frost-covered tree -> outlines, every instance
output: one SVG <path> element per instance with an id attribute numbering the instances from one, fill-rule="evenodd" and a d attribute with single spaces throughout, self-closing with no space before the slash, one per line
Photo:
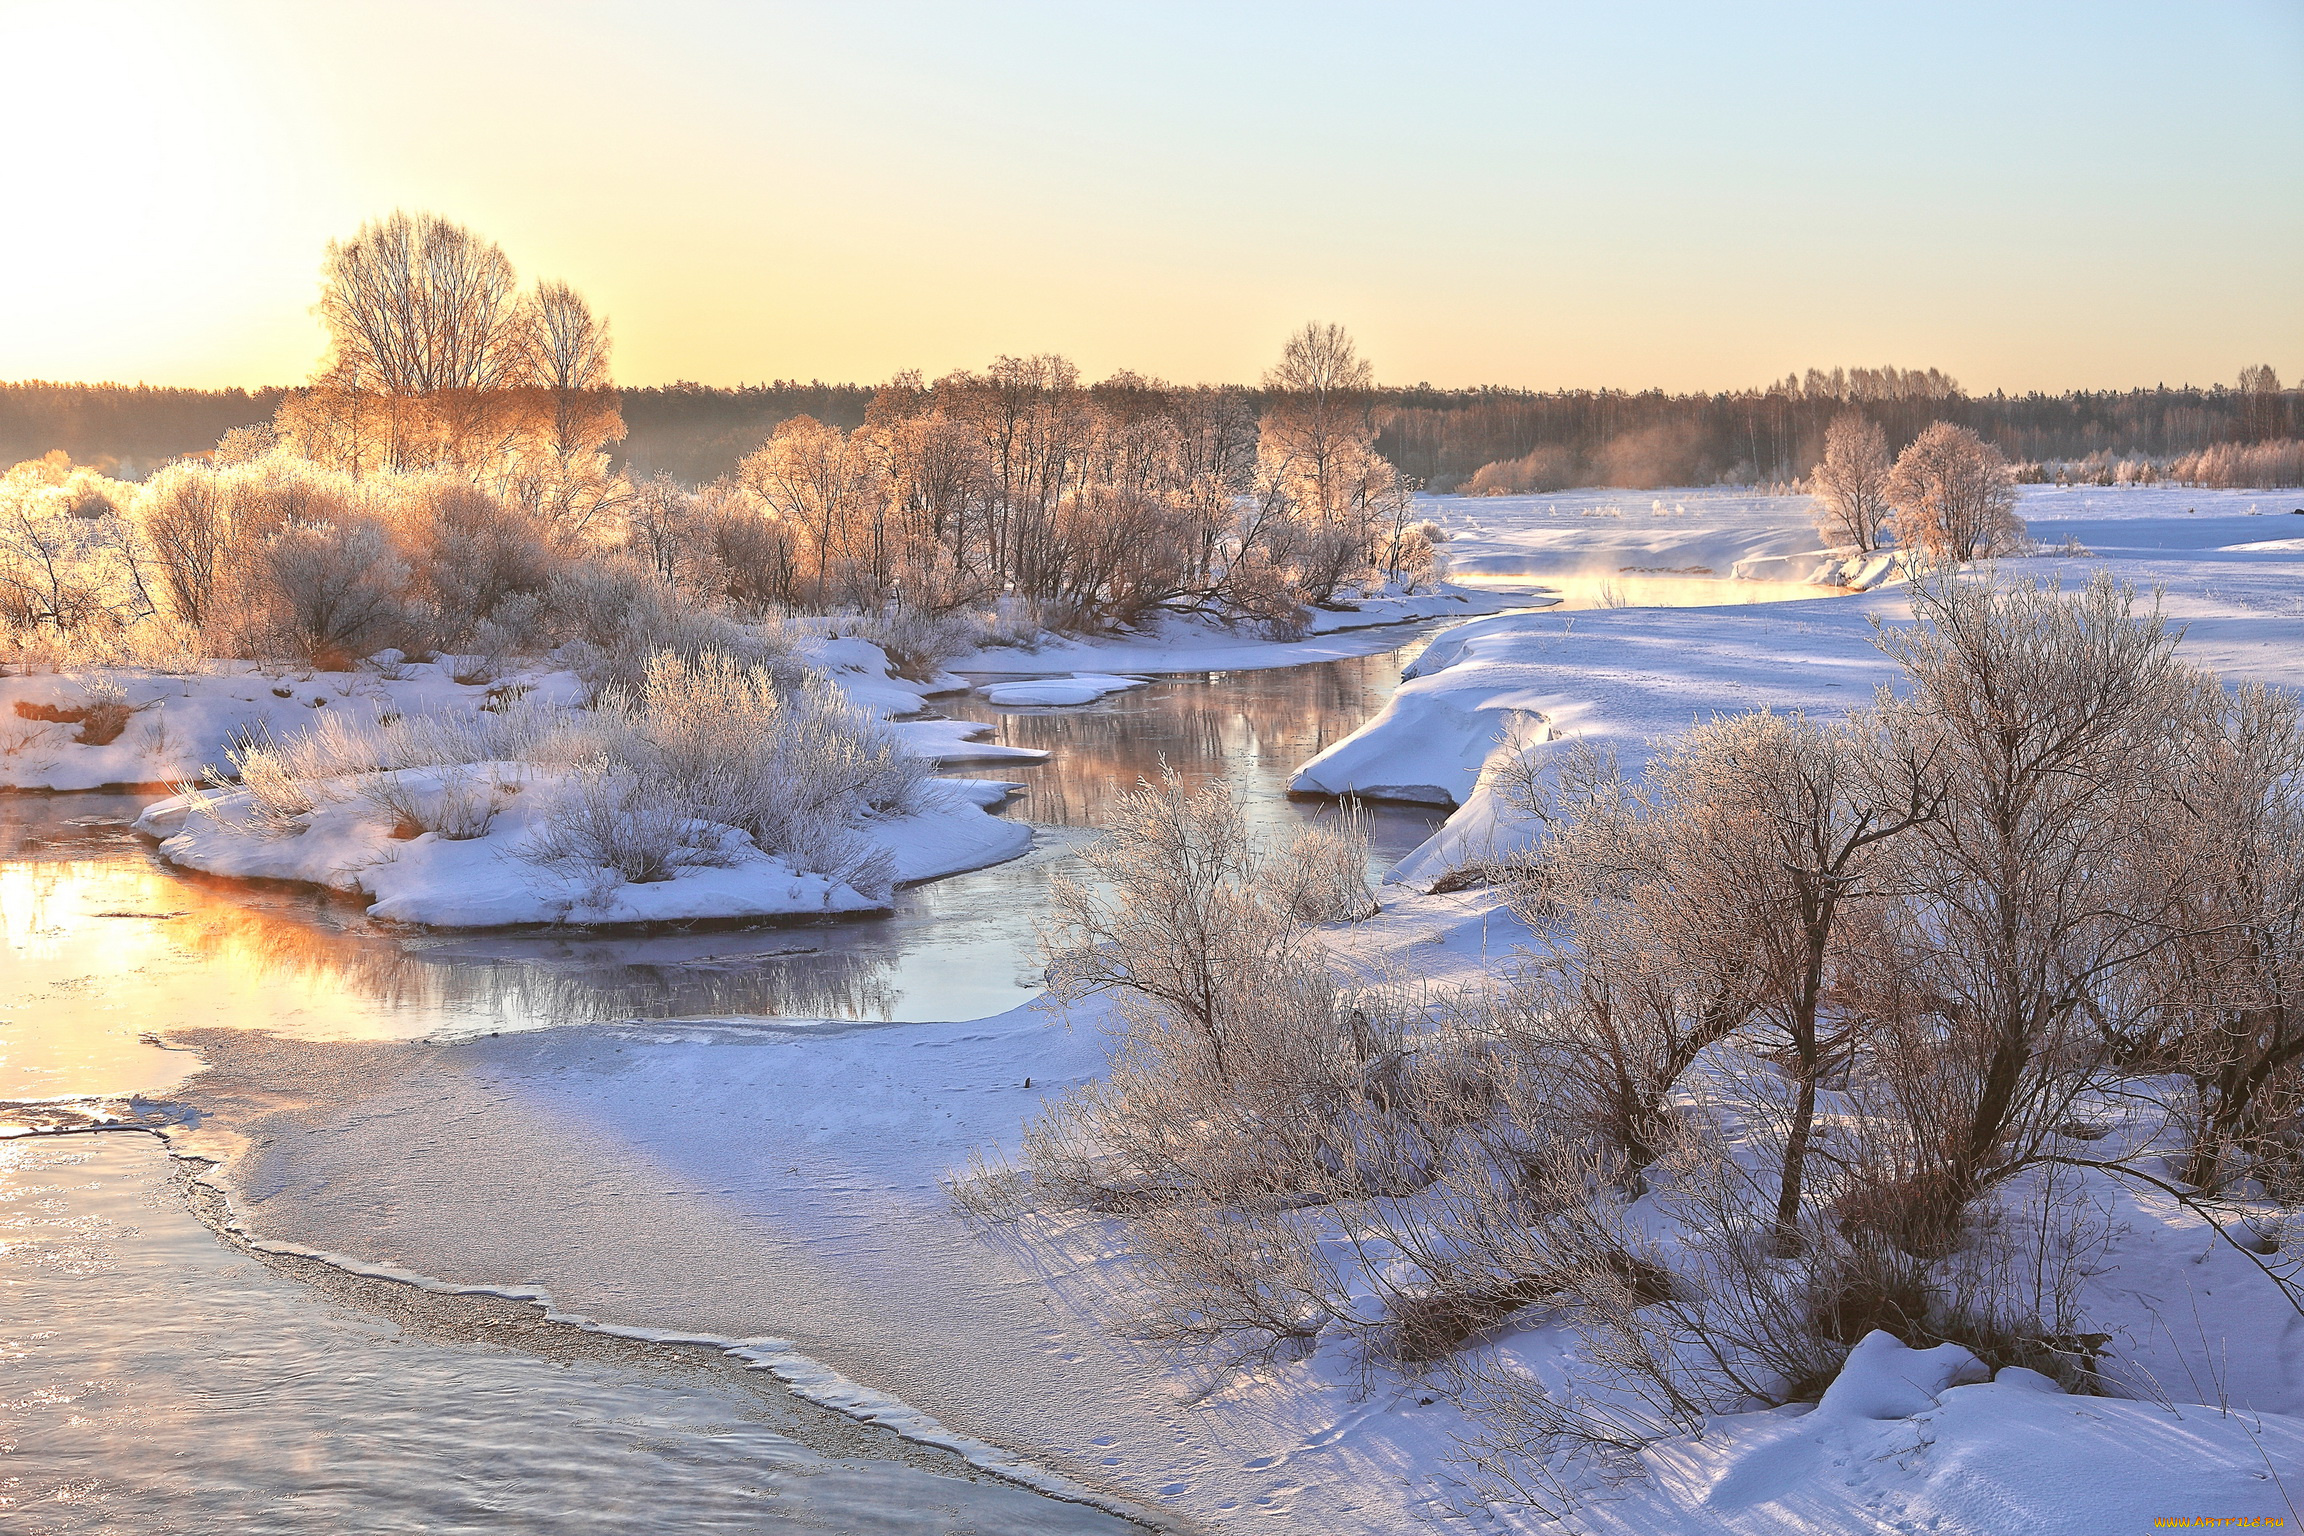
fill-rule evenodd
<path id="1" fill-rule="evenodd" d="M 1868 553 L 1876 548 L 1888 513 L 1887 489 L 1892 466 L 1884 430 L 1859 412 L 1849 410 L 1834 418 L 1827 432 L 1825 455 L 1811 474 L 1819 512 L 1818 532 L 1830 542 Z"/>
<path id="2" fill-rule="evenodd" d="M 318 376 L 283 403 L 277 421 L 281 437 L 305 456 L 357 475 L 383 470 L 448 468 L 489 484 L 490 489 L 580 524 L 598 510 L 607 469 L 598 452 L 624 430 L 609 380 L 607 328 L 569 284 L 549 281 L 525 295 L 509 258 L 496 243 L 436 214 L 395 211 L 327 247 L 319 314 L 329 336 L 329 351 Z"/>
<path id="3" fill-rule="evenodd" d="M 1938 563 L 1955 563 L 2013 552 L 2023 546 L 2026 526 L 2017 515 L 2013 470 L 1999 450 L 1966 428 L 1939 420 L 1920 433 L 1898 458 L 1885 486 L 1886 499 L 1895 511 L 1899 541 Z"/>

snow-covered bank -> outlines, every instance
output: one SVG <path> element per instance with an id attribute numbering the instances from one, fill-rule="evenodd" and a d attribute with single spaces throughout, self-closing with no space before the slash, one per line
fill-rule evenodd
<path id="1" fill-rule="evenodd" d="M 1394 878 L 1419 881 L 1509 848 L 1514 833 L 1497 829 L 1495 806 L 1481 779 L 1494 755 L 1576 738 L 1616 752 L 1628 768 L 1637 768 L 1650 741 L 1714 713 L 1761 708 L 1828 715 L 1861 705 L 1894 671 L 1871 645 L 1871 617 L 1906 618 L 1906 599 L 1883 595 L 1700 609 L 1634 608 L 1551 615 L 1509 615 L 1473 622 L 1441 635 L 1412 666 L 1382 714 L 1302 767 L 1292 786 L 1300 792 L 1402 798 L 1460 807 L 1440 833 L 1400 865 Z"/>
<path id="2" fill-rule="evenodd" d="M 776 680 L 723 658 L 688 663 L 660 654 L 639 692 L 613 692 L 591 709 L 572 673 L 479 687 L 454 681 L 449 661 L 415 666 L 384 656 L 335 695 L 356 702 L 296 731 L 239 721 L 226 745 L 246 785 L 179 795 L 149 807 L 137 823 L 171 866 L 229 878 L 299 882 L 364 895 L 376 919 L 444 928 L 728 921 L 888 910 L 893 888 L 1002 862 L 1031 848 L 1031 828 L 990 814 L 1020 785 L 970 779 L 917 782 L 923 761 L 1039 761 L 1045 753 L 971 740 L 986 728 L 950 720 L 877 721 L 895 703 L 917 713 L 922 695 L 967 686 L 955 678 L 922 685 L 892 676 L 880 649 L 855 639 L 817 638 L 810 659 L 831 679 Z M 211 733 L 258 702 L 251 674 L 231 670 L 178 681 Z M 110 742 L 82 743 L 65 776 L 108 773 Z M 298 698 L 293 686 L 260 690 L 280 703 Z"/>
<path id="3" fill-rule="evenodd" d="M 1892 589 L 1858 596 L 1700 608 L 1628 608 L 1496 616 L 1452 629 L 1424 652 L 1383 714 L 1303 767 L 1295 786 L 1307 793 L 1392 795 L 1461 807 L 1445 828 L 1399 867 L 1395 878 L 1420 882 L 1507 848 L 1526 831 L 1503 830 L 1479 777 L 1495 752 L 1574 738 L 1614 751 L 1627 767 L 1637 767 L 1651 742 L 1716 712 L 1763 708 L 1827 716 L 1861 705 L 1893 672 L 1872 644 L 1872 623 L 1906 620 L 1910 602 Z M 2002 576 L 2082 585 L 2099 569 L 2164 595 L 2167 612 L 2186 628 L 2184 655 L 2228 678 L 2304 687 L 2304 540 L 2271 537 L 2287 531 L 2268 493 L 2154 488 L 2066 489 L 2027 487 L 2020 508 L 2047 554 L 2001 562 Z M 1754 497 L 1757 521 L 1779 498 Z"/>
<path id="4" fill-rule="evenodd" d="M 949 1211 L 937 1178 L 983 1140 L 1008 1134 L 1047 1093 L 1078 1086 L 1101 1069 L 1104 1041 L 1092 1025 L 1067 1031 L 1032 1007 L 989 1019 L 933 1026 L 754 1020 L 572 1028 L 450 1045 L 317 1047 L 210 1032 L 191 1041 L 213 1065 L 187 1088 L 201 1122 L 176 1138 L 181 1151 L 226 1159 L 217 1174 L 253 1235 L 461 1284 L 550 1293 L 558 1311 L 603 1325 L 736 1340 L 772 1337 L 811 1362 L 934 1420 L 944 1435 L 993 1444 L 1086 1486 L 1193 1515 L 1278 1514 L 1300 1531 L 1389 1529 L 1398 1503 L 1384 1488 L 1329 1490 L 1304 1501 L 1298 1480 L 1241 1465 L 1302 1448 L 1285 1426 L 1233 1425 L 1201 1419 L 1155 1357 L 1114 1339 L 1095 1292 L 1066 1285 L 1061 1261 L 1027 1268 L 984 1248 Z M 1340 1523 L 1326 1514 L 1332 1498 L 1369 1513 Z"/>
<path id="5" fill-rule="evenodd" d="M 249 791 L 229 791 L 209 797 L 213 809 L 200 813 L 181 795 L 146 810 L 137 829 L 162 839 L 158 853 L 166 863 L 216 876 L 304 882 L 373 898 L 367 915 L 380 920 L 451 929 L 543 924 L 606 925 L 792 917 L 888 910 L 887 896 L 861 891 L 837 874 L 799 869 L 786 859 L 762 853 L 733 828 L 719 829 L 731 862 L 724 867 L 690 866 L 661 881 L 571 881 L 523 857 L 539 834 L 544 805 L 562 786 L 554 775 L 514 763 L 488 763 L 466 770 L 488 780 L 499 807 L 480 836 L 449 840 L 432 831 L 404 840 L 351 786 L 310 813 L 303 831 L 283 837 L 247 830 Z M 854 832 L 866 851 L 886 854 L 898 885 L 928 880 L 1012 859 L 1031 848 L 1030 826 L 988 814 L 1018 786 L 996 780 L 931 780 L 912 814 L 869 820 Z M 442 770 L 405 769 L 396 773 L 416 799 L 462 792 Z"/>
<path id="6" fill-rule="evenodd" d="M 1315 609 L 1303 637 L 1293 640 L 1264 638 L 1252 625 L 1230 625 L 1201 617 L 1169 616 L 1147 632 L 1093 638 L 1049 637 L 1036 647 L 992 646 L 967 652 L 947 662 L 955 671 L 1040 677 L 1073 672 L 1137 674 L 1269 669 L 1381 652 L 1400 644 L 1396 626 L 1488 614 L 1527 599 L 1445 584 L 1426 594 L 1371 596 L 1346 609 Z"/>
<path id="7" fill-rule="evenodd" d="M 385 664 L 351 672 L 268 669 L 246 662 L 211 662 L 198 672 L 171 674 L 112 669 L 0 677 L 0 788 L 72 791 L 111 785 L 158 786 L 196 778 L 206 766 L 223 764 L 228 747 L 238 739 L 287 738 L 332 713 L 364 726 L 391 715 L 460 714 L 496 709 L 513 700 L 573 706 L 587 691 L 575 674 L 546 668 L 511 670 L 460 683 L 456 658 L 434 662 Z"/>
<path id="8" fill-rule="evenodd" d="M 487 671 L 476 658 L 447 657 L 418 664 L 387 656 L 356 671 L 332 672 L 216 660 L 185 674 L 109 669 L 0 677 L 0 789 L 76 791 L 108 786 L 165 786 L 196 778 L 208 766 L 222 765 L 232 742 L 247 739 L 287 739 L 332 713 L 362 727 L 393 716 L 458 715 L 502 708 L 513 701 L 574 706 L 588 691 L 576 674 L 542 663 Z M 832 680 L 852 702 L 886 721 L 915 753 L 943 764 L 1040 760 L 1045 754 L 976 740 L 987 728 L 965 722 L 911 719 L 936 695 L 968 691 L 967 681 L 947 675 L 924 682 L 896 676 L 880 647 L 856 638 L 818 635 L 803 640 L 801 657 Z"/>

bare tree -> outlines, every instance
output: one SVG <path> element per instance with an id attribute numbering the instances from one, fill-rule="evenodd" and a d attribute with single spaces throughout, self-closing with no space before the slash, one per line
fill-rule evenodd
<path id="1" fill-rule="evenodd" d="M 872 428 L 851 435 L 804 415 L 781 423 L 766 445 L 743 460 L 738 480 L 761 499 L 772 514 L 799 535 L 793 542 L 806 570 L 805 590 L 815 602 L 849 601 L 875 605 L 892 579 L 895 551 L 889 536 L 890 497 L 883 458 L 873 451 Z"/>
<path id="2" fill-rule="evenodd" d="M 1263 378 L 1268 400 L 1261 426 L 1259 478 L 1267 485 L 1266 502 L 1285 502 L 1295 527 L 1282 563 L 1295 567 L 1297 583 L 1313 603 L 1324 603 L 1356 568 L 1381 567 L 1398 579 L 1410 496 L 1396 469 L 1374 452 L 1373 370 L 1341 325 L 1308 323 L 1287 340 L 1280 360 Z"/>
<path id="3" fill-rule="evenodd" d="M 1518 874 L 1510 902 L 1537 935 L 1529 955 L 1498 1002 L 1493 1031 L 1513 1045 L 1521 1074 L 1550 1083 L 1556 1110 L 1608 1148 L 1616 1166 L 1635 1189 L 1674 1133 L 1669 1097 L 1701 1055 L 1754 1021 L 1764 983 L 1760 931 L 1773 916 L 1759 887 L 1765 854 L 1738 812 L 1710 804 L 1696 776 L 1666 770 L 1643 782 L 1623 778 L 1612 760 L 1576 747 L 1555 762 L 1548 783 L 1531 775 L 1505 792 L 1550 830 L 1539 855 Z"/>
<path id="4" fill-rule="evenodd" d="M 2180 1111 L 2192 1134 L 2181 1176 L 2190 1184 L 2213 1191 L 2251 1175 L 2274 1187 L 2294 1188 L 2304 1165 L 2295 1119 L 2304 1102 L 2304 734 L 2295 699 L 2257 684 L 2227 691 L 2210 683 L 2201 687 L 2192 728 L 2178 736 L 2178 771 L 2159 830 L 2158 856 L 2180 904 L 2177 941 L 2150 956 L 2140 983 L 2147 1007 L 2144 1034 L 2123 1042 L 2143 1066 L 2170 1059 L 2193 1083 L 2193 1102 Z"/>
<path id="5" fill-rule="evenodd" d="M 1820 512 L 1819 531 L 1827 540 L 1868 553 L 1876 548 L 1888 509 L 1887 488 L 1892 466 L 1885 434 L 1880 426 L 1854 410 L 1835 417 L 1827 431 L 1825 456 L 1812 473 Z"/>
<path id="6" fill-rule="evenodd" d="M 159 563 L 178 618 L 199 629 L 213 618 L 219 561 L 233 533 L 226 493 L 215 472 L 201 464 L 181 464 L 164 467 L 148 483 L 144 506 L 144 528 Z"/>
<path id="7" fill-rule="evenodd" d="M 360 473 L 370 468 L 480 467 L 535 433 L 533 402 L 522 397 L 539 379 L 577 391 L 597 389 L 605 380 L 605 339 L 572 291 L 554 284 L 535 302 L 523 301 L 512 265 L 498 245 L 437 215 L 396 211 L 327 248 L 319 313 L 330 337 L 330 354 L 313 386 L 283 404 L 281 429 L 306 452 Z M 538 337 L 538 326 L 557 327 L 557 336 Z M 583 435 L 571 408 L 570 437 Z M 608 430 L 595 410 L 590 430 Z M 560 373 L 539 375 L 540 362 Z"/>
<path id="8" fill-rule="evenodd" d="M 1056 920 L 1048 938 L 1050 986 L 1067 1000 L 1112 990 L 1157 1009 L 1163 1020 L 1194 1042 L 1217 1080 L 1232 1076 L 1242 1049 L 1236 1042 L 1258 1031 L 1251 977 L 1285 971 L 1302 960 L 1308 938 L 1286 903 L 1269 901 L 1256 884 L 1262 861 L 1234 799 L 1220 782 L 1194 792 L 1165 770 L 1159 785 L 1145 784 L 1120 799 L 1107 835 L 1082 855 L 1111 893 L 1060 877 L 1052 888 Z"/>
<path id="9" fill-rule="evenodd" d="M 1895 512 L 1899 541 L 1937 563 L 1953 563 L 2013 552 L 2023 544 L 2024 524 L 2016 515 L 2013 471 L 2000 451 L 1965 428 L 1940 420 L 1927 428 L 1899 455 L 1884 492 Z"/>
<path id="10" fill-rule="evenodd" d="M 1683 785 L 1677 794 L 1709 812 L 1688 824 L 1675 861 L 1719 865 L 1754 898 L 1722 914 L 1749 913 L 1753 930 L 1730 941 L 1751 945 L 1758 956 L 1755 1023 L 1782 1040 L 1782 1064 L 1792 1081 L 1775 1206 L 1776 1243 L 1787 1252 L 1800 1241 L 1804 1177 L 1814 1134 L 1818 1090 L 1825 1076 L 1847 1066 L 1855 1045 L 1847 1027 L 1826 1015 L 1826 990 L 1845 943 L 1841 925 L 1847 912 L 1885 896 L 1887 855 L 1894 840 L 1934 819 L 1944 794 L 1923 763 L 1899 758 L 1893 776 L 1866 773 L 1872 743 L 1865 726 L 1819 726 L 1802 718 L 1756 713 L 1722 719 L 1698 730 L 1663 764 L 1662 773 Z M 1706 934 L 1691 931 L 1684 943 L 1704 943 Z"/>
<path id="11" fill-rule="evenodd" d="M 2288 429 L 2288 414 L 2279 376 L 2269 364 L 2256 364 L 2242 369 L 2238 379 L 2238 388 L 2243 397 L 2242 428 L 2244 437 L 2251 441 L 2264 441 L 2285 436 Z"/>
<path id="12" fill-rule="evenodd" d="M 1883 1222 L 1912 1252 L 1944 1251 L 1957 1240 L 1961 1213 L 1984 1188 L 2031 1163 L 2089 1080 L 2090 1040 L 2102 1025 L 2110 981 L 2182 931 L 2181 891 L 2156 856 L 2174 757 L 2196 679 L 2172 654 L 2178 637 L 2156 611 L 2137 617 L 2134 592 L 2101 576 L 2075 600 L 2030 585 L 1983 587 L 1945 576 L 1914 586 L 1921 624 L 1884 634 L 1881 647 L 1905 668 L 1911 690 L 1881 706 L 1883 800 L 1915 780 L 1940 786 L 1941 805 L 1897 842 L 1894 879 L 1904 888 L 1871 969 L 1866 1028 L 1910 1134 L 1908 1173 L 1859 1219 Z"/>
<path id="13" fill-rule="evenodd" d="M 1287 339 L 1280 359 L 1266 374 L 1262 385 L 1274 397 L 1266 415 L 1265 432 L 1283 453 L 1311 462 L 1313 476 L 1321 478 L 1348 448 L 1363 445 L 1374 437 L 1368 409 L 1374 385 L 1372 365 L 1358 353 L 1349 333 L 1340 325 L 1309 322 Z"/>
<path id="14" fill-rule="evenodd" d="M 331 338 L 335 361 L 350 367 L 373 388 L 389 394 L 416 397 L 446 390 L 492 390 L 528 382 L 531 357 L 527 314 L 519 301 L 516 273 L 500 247 L 435 214 L 397 212 L 364 225 L 350 241 L 330 242 L 324 265 L 325 282 L 319 311 Z"/>
<path id="15" fill-rule="evenodd" d="M 548 393 L 551 407 L 550 443 L 553 453 L 565 466 L 621 437 L 623 426 L 610 380 L 610 341 L 607 323 L 593 313 L 587 301 L 566 282 L 540 282 L 532 299 L 532 318 L 525 335 L 530 349 L 528 369 L 537 386 Z"/>
<path id="16" fill-rule="evenodd" d="M 697 509 L 697 497 L 667 474 L 659 473 L 636 487 L 626 501 L 624 512 L 627 549 L 645 562 L 667 586 L 676 586 L 687 572 Z"/>

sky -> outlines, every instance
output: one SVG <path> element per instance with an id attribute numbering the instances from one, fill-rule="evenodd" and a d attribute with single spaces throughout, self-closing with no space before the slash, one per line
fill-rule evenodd
<path id="1" fill-rule="evenodd" d="M 0 376 L 224 386 L 301 380 L 324 347 L 314 310 L 324 247 L 393 207 L 440 212 L 500 242 L 523 276 L 568 279 L 611 317 L 621 382 L 871 381 L 1053 350 L 1097 377 L 1123 367 L 1183 381 L 1253 380 L 1306 319 L 1346 324 L 1387 384 L 1694 390 L 1746 387 L 1815 365 L 1937 366 L 1975 392 L 2225 382 L 2256 361 L 2304 376 L 2304 0 L 1953 4 L 1219 3 L 498 0 L 0 0 L 0 138 L 19 213 L 0 226 Z"/>

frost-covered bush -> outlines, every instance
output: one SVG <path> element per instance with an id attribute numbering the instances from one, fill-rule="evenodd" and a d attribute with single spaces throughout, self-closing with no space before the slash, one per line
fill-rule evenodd
<path id="1" fill-rule="evenodd" d="M 1365 817 L 1356 801 L 1348 801 L 1332 816 L 1301 829 L 1280 851 L 1266 877 L 1283 899 L 1286 910 L 1299 921 L 1315 924 L 1361 920 L 1377 914 L 1380 907 L 1368 883 L 1369 840 Z"/>
<path id="2" fill-rule="evenodd" d="M 763 851 L 791 856 L 803 864 L 841 840 L 841 831 L 862 815 L 900 812 L 927 776 L 928 765 L 903 750 L 893 735 L 814 673 L 785 683 L 767 668 L 715 650 L 688 657 L 666 650 L 652 657 L 637 687 L 611 688 L 599 706 L 604 756 L 654 796 L 693 815 L 745 831 Z"/>
<path id="3" fill-rule="evenodd" d="M 304 831 L 307 817 L 325 801 L 341 797 L 339 786 L 313 771 L 324 755 L 301 738 L 282 743 L 264 731 L 240 737 L 225 748 L 231 774 L 248 794 L 241 826 L 268 838 L 294 836 Z M 210 808 L 210 803 L 194 791 L 196 807 Z M 228 776 L 211 769 L 207 777 L 220 780 Z"/>
<path id="4" fill-rule="evenodd" d="M 931 768 L 820 675 L 799 670 L 786 677 L 741 656 L 706 649 L 692 657 L 662 650 L 647 660 L 635 685 L 610 685 L 591 710 L 516 701 L 500 709 L 358 720 L 334 713 L 291 737 L 254 736 L 234 743 L 216 782 L 236 777 L 247 792 L 240 824 L 261 836 L 296 836 L 320 807 L 364 801 L 398 836 L 485 837 L 512 795 L 535 794 L 534 833 L 513 851 L 548 870 L 642 881 L 668 879 L 687 866 L 732 864 L 765 852 L 871 893 L 885 893 L 891 878 L 888 859 L 854 832 L 861 820 L 909 811 Z"/>
<path id="5" fill-rule="evenodd" d="M 366 519 L 350 518 L 338 523 L 291 523 L 264 537 L 255 551 L 264 585 L 248 594 L 254 599 L 250 637 L 273 654 L 288 653 L 334 671 L 347 668 L 360 656 L 411 637 L 417 622 L 404 591 L 409 572 L 382 525 Z"/>
<path id="6" fill-rule="evenodd" d="M 124 629 L 154 610 L 147 585 L 149 567 L 132 523 L 121 512 L 135 490 L 83 467 L 69 466 L 59 454 L 17 466 L 0 477 L 0 639 L 15 649 L 66 653 Z"/>
<path id="7" fill-rule="evenodd" d="M 425 643 L 435 650 L 477 648 L 494 656 L 540 648 L 544 637 L 542 597 L 570 560 L 542 519 L 460 480 L 438 477 L 416 483 L 395 509 L 396 543 L 408 566 L 411 599 L 421 614 Z"/>
<path id="8" fill-rule="evenodd" d="M 580 882 L 611 876 L 634 884 L 674 879 L 683 868 L 728 866 L 743 860 L 742 833 L 699 816 L 665 796 L 642 776 L 604 757 L 578 765 L 548 790 L 548 808 L 536 835 L 521 850 L 525 860 Z"/>
<path id="9" fill-rule="evenodd" d="M 857 622 L 850 632 L 880 647 L 889 659 L 894 674 L 924 682 L 936 676 L 947 660 L 979 644 L 990 643 L 991 625 L 986 621 L 955 612 L 931 612 L 907 606 L 895 606 Z"/>
<path id="10" fill-rule="evenodd" d="M 711 652 L 768 672 L 785 686 L 796 685 L 805 671 L 789 628 L 773 617 L 742 624 L 718 612 L 693 606 L 651 571 L 633 561 L 621 559 L 577 564 L 559 573 L 543 598 L 552 627 L 567 641 L 562 658 L 598 690 L 642 687 L 654 656 L 669 654 L 691 660 Z"/>

